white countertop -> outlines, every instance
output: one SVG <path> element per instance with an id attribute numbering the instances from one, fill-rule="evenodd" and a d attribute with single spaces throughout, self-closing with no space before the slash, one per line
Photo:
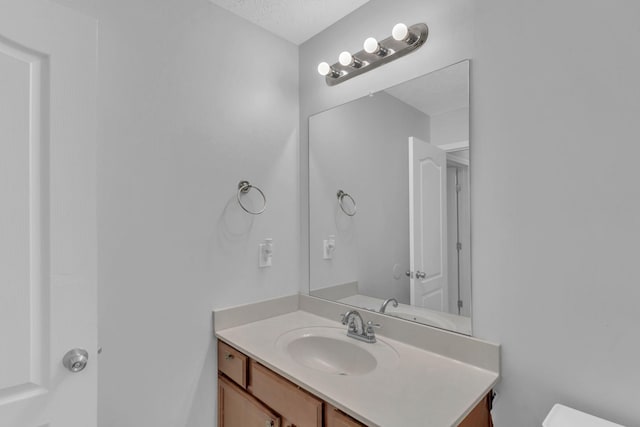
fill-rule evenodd
<path id="1" fill-rule="evenodd" d="M 369 426 L 395 427 L 408 426 L 448 427 L 457 425 L 489 391 L 497 382 L 498 374 L 385 337 L 378 338 L 398 351 L 399 362 L 390 369 L 377 369 L 365 375 L 357 376 L 344 376 L 322 373 L 300 365 L 276 348 L 276 342 L 279 336 L 295 328 L 323 326 L 346 328 L 339 323 L 302 311 L 297 311 L 242 325 L 216 331 L 217 337 L 238 349 L 252 358 Z"/>

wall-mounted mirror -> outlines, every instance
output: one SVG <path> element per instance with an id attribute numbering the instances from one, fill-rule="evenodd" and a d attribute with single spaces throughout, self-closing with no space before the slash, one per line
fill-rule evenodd
<path id="1" fill-rule="evenodd" d="M 464 61 L 309 117 L 310 279 L 310 295 L 320 297 L 466 334 L 471 334 L 470 217 L 469 166 L 469 61 Z"/>

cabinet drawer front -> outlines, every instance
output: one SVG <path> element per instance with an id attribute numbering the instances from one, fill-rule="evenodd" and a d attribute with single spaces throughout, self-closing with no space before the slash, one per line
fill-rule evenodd
<path id="1" fill-rule="evenodd" d="M 253 395 L 275 411 L 284 416 L 289 422 L 297 427 L 322 427 L 322 401 L 299 388 L 294 384 L 274 373 L 251 359 L 250 364 L 250 379 L 249 390 Z"/>
<path id="2" fill-rule="evenodd" d="M 247 369 L 248 357 L 239 352 L 222 341 L 218 340 L 218 370 L 234 381 L 239 385 L 245 389 L 247 385 Z"/>
<path id="3" fill-rule="evenodd" d="M 325 402 L 325 427 L 366 427 L 365 425 L 345 414 L 336 408 L 329 404 Z"/>
<path id="4" fill-rule="evenodd" d="M 219 404 L 218 423 L 219 427 L 281 427 L 281 419 L 247 392 L 231 382 L 222 376 L 218 376 L 218 394 Z"/>

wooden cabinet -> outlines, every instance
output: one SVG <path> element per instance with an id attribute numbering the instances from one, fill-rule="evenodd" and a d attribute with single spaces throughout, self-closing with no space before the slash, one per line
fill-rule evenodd
<path id="1" fill-rule="evenodd" d="M 280 376 L 222 341 L 218 341 L 218 388 L 219 392 L 218 401 L 219 427 L 366 427 L 365 425 Z M 490 393 L 482 400 L 462 422 L 458 427 L 493 427 L 490 411 Z"/>
<path id="2" fill-rule="evenodd" d="M 246 388 L 247 384 L 247 377 L 248 357 L 222 341 L 218 341 L 218 370 L 243 388 Z"/>
<path id="3" fill-rule="evenodd" d="M 294 384 L 251 359 L 250 364 L 250 384 L 248 388 L 252 395 L 283 416 L 284 427 L 292 426 L 299 427 L 322 427 L 322 417 L 323 401 L 303 390 Z"/>
<path id="4" fill-rule="evenodd" d="M 481 400 L 478 404 L 459 425 L 459 427 L 493 427 L 493 424 L 490 409 L 491 411 L 491 392 Z"/>
<path id="5" fill-rule="evenodd" d="M 281 418 L 244 390 L 232 383 L 220 374 L 218 377 L 218 427 L 282 427 Z"/>
<path id="6" fill-rule="evenodd" d="M 350 417 L 331 405 L 325 402 L 324 419 L 324 427 L 366 427 L 365 425 Z"/>

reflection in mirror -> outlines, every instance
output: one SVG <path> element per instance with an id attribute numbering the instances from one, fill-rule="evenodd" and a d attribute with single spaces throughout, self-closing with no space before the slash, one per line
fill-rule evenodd
<path id="1" fill-rule="evenodd" d="M 470 335 L 471 323 L 469 144 L 469 61 L 465 61 L 309 117 L 310 279 L 310 294 L 316 296 Z"/>

